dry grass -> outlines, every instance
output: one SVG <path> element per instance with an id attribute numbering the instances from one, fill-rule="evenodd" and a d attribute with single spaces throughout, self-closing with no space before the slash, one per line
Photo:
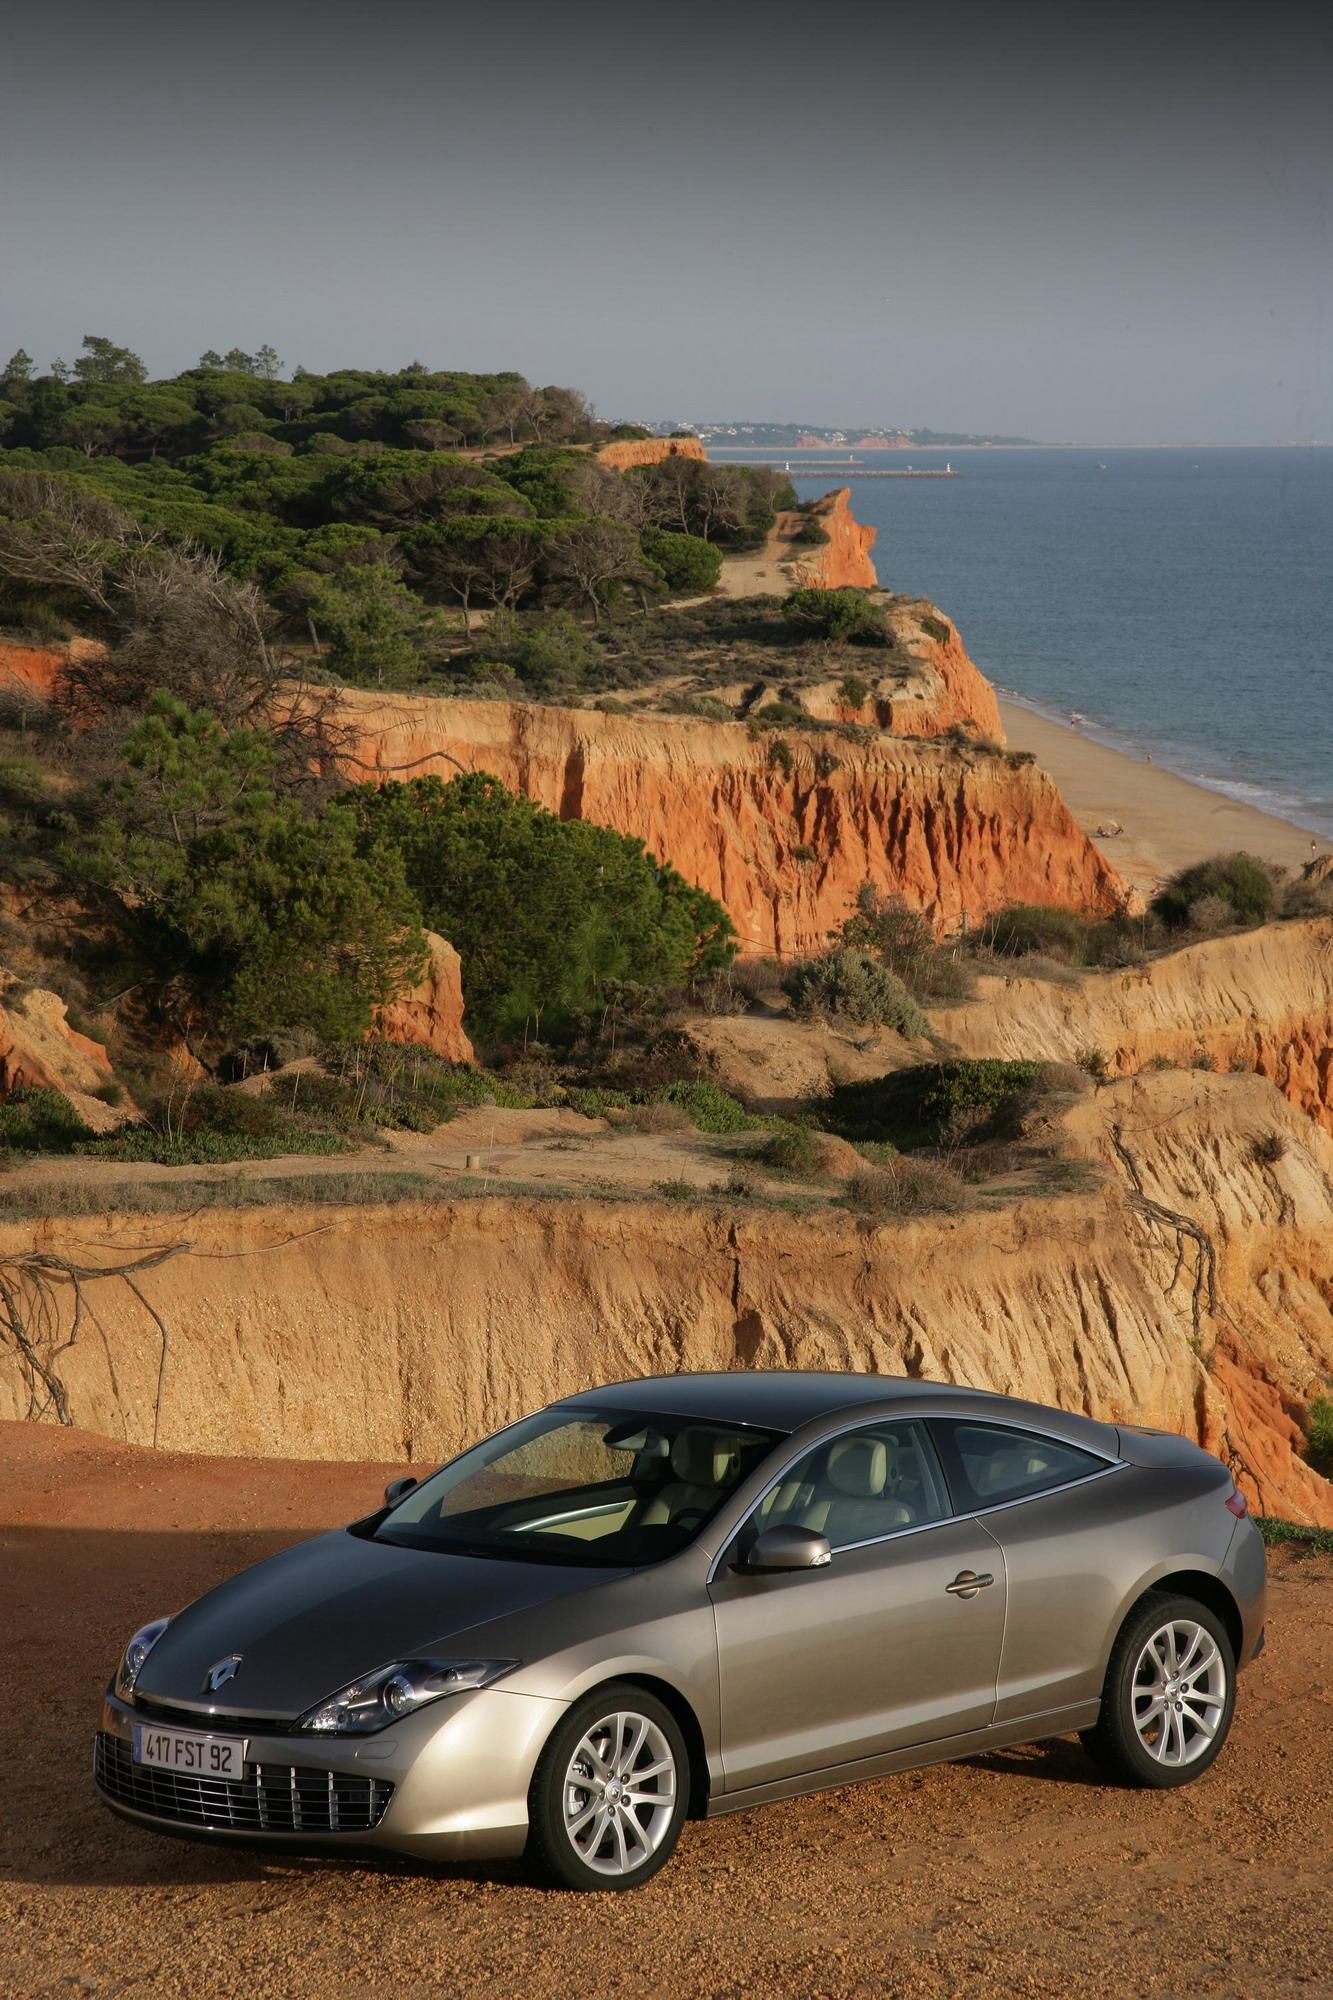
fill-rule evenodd
<path id="1" fill-rule="evenodd" d="M 856 1175 L 848 1184 L 842 1203 L 873 1222 L 925 1214 L 958 1212 L 972 1206 L 976 1197 L 957 1173 L 937 1162 L 917 1157 L 899 1156 L 866 1173 Z"/>

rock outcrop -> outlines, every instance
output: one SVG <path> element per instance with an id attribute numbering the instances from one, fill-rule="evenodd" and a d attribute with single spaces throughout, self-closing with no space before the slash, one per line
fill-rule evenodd
<path id="1" fill-rule="evenodd" d="M 474 1048 L 463 1026 L 464 1004 L 461 977 L 461 961 L 453 946 L 434 933 L 426 932 L 428 958 L 420 981 L 377 1012 L 376 1032 L 388 1041 L 423 1047 L 452 1063 L 471 1063 L 474 1059 Z"/>
<path id="2" fill-rule="evenodd" d="M 683 436 L 632 440 L 614 440 L 598 448 L 594 454 L 598 462 L 618 471 L 659 463 L 672 456 L 707 461 L 707 452 L 698 437 Z"/>
<path id="3" fill-rule="evenodd" d="M 511 703 L 371 695 L 349 692 L 345 716 L 357 735 L 349 771 L 370 779 L 485 771 L 566 818 L 585 818 L 642 838 L 650 850 L 725 904 L 745 948 L 789 954 L 814 950 L 848 912 L 862 883 L 907 897 L 944 931 L 1015 899 L 1100 911 L 1118 908 L 1126 893 L 1117 873 L 1076 825 L 1051 778 L 1034 766 L 942 744 L 802 731 L 787 740 L 732 724 Z"/>
<path id="4" fill-rule="evenodd" d="M 94 1094 L 111 1080 L 112 1067 L 105 1048 L 68 1025 L 66 1003 L 54 992 L 25 985 L 0 969 L 0 1100 L 21 1089 L 45 1088 L 65 1096 L 91 1130 L 112 1129 L 123 1122 L 124 1115 L 101 1102 Z"/>
<path id="5" fill-rule="evenodd" d="M 1099 1091 L 1070 1112 L 1070 1142 L 1101 1168 L 1084 1191 L 870 1228 L 843 1210 L 805 1216 L 727 1204 L 487 1199 L 320 1208 L 317 1230 L 303 1208 L 201 1209 L 178 1227 L 197 1254 L 180 1255 L 137 1281 L 169 1332 L 159 1435 L 166 1448 L 344 1458 L 433 1460 L 549 1399 L 605 1380 L 688 1369 L 851 1368 L 978 1384 L 1106 1418 L 1183 1430 L 1232 1462 L 1253 1504 L 1291 1519 L 1333 1523 L 1333 1488 L 1299 1459 L 1300 1412 L 1333 1371 L 1333 1142 L 1259 1079 L 1177 1073 L 1126 1080 Z M 88 1286 L 100 1335 L 56 1356 L 75 1424 L 134 1441 L 151 1439 L 163 1347 L 160 1327 L 119 1279 Z M 158 1189 L 154 1214 L 98 1217 L 95 1237 L 108 1265 L 130 1248 L 171 1240 Z M 84 1223 L 0 1223 L 0 1257 L 63 1248 L 95 1234 Z M 23 1416 L 29 1402 L 18 1356 L 0 1349 L 0 1416 Z M 1286 1144 L 1280 1161 L 1261 1165 L 1253 1141 L 1277 1130 Z M 43 1329 L 54 1346 L 64 1322 Z"/>
<path id="6" fill-rule="evenodd" d="M 873 527 L 857 522 L 851 511 L 851 490 L 845 487 L 830 492 L 805 512 L 786 512 L 779 515 L 771 547 L 782 562 L 790 588 L 812 587 L 827 588 L 852 587 L 874 589 L 879 581 L 870 554 L 878 535 Z M 795 539 L 811 520 L 828 536 L 826 542 L 803 545 Z"/>
<path id="7" fill-rule="evenodd" d="M 838 722 L 871 723 L 898 736 L 937 737 L 954 728 L 1002 745 L 1006 739 L 993 686 L 971 660 L 956 627 L 925 600 L 890 598 L 884 604 L 885 617 L 894 635 L 895 669 L 887 674 L 876 674 L 874 650 L 847 648 L 846 672 L 835 680 L 800 690 L 801 703 L 814 717 Z M 860 703 L 849 700 L 844 688 L 848 677 L 863 681 L 870 691 Z"/>
<path id="8" fill-rule="evenodd" d="M 1297 1108 L 1333 1133 L 1333 917 L 1285 922 L 1192 945 L 1136 969 L 1088 973 L 1069 985 L 1018 976 L 982 979 L 975 1002 L 934 1013 L 935 1032 L 964 1054 L 1077 1060 L 1085 1051 L 1099 1050 L 1111 1075 L 1138 1073 L 1154 1063 L 1252 1071 L 1272 1081 Z"/>

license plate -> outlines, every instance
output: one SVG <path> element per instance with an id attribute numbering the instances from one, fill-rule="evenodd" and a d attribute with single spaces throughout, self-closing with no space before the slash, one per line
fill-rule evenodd
<path id="1" fill-rule="evenodd" d="M 135 1726 L 133 1756 L 136 1764 L 184 1774 L 235 1781 L 243 1780 L 246 1739 L 207 1735 L 149 1726 Z"/>

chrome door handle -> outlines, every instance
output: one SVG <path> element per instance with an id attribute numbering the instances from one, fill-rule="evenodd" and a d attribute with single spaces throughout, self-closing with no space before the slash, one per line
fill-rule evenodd
<path id="1" fill-rule="evenodd" d="M 978 1574 L 969 1570 L 961 1571 L 952 1582 L 945 1586 L 947 1592 L 966 1599 L 974 1597 L 980 1589 L 991 1586 L 995 1580 L 991 1573 Z"/>

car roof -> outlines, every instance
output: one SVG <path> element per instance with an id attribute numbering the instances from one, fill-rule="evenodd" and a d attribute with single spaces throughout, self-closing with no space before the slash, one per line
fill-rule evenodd
<path id="1" fill-rule="evenodd" d="M 845 1409 L 879 1406 L 904 1410 L 923 1400 L 1007 1406 L 1011 1399 L 986 1392 L 911 1378 L 849 1372 L 735 1371 L 638 1378 L 589 1390 L 561 1400 L 560 1407 L 653 1412 L 787 1431 Z"/>

